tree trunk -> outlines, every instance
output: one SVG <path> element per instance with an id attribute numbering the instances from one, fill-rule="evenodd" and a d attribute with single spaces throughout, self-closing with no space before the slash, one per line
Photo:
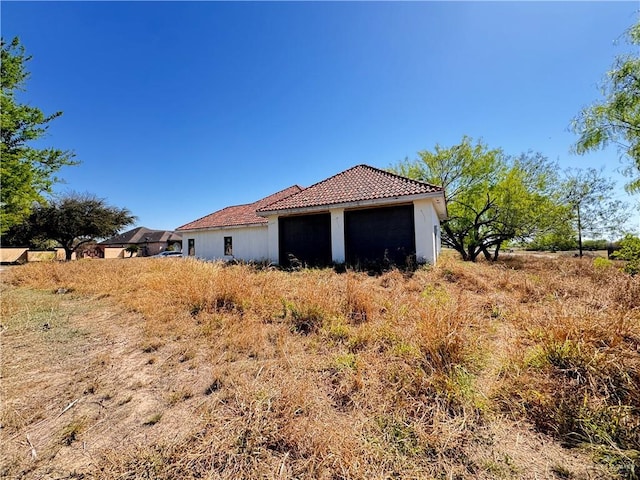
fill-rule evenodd
<path id="1" fill-rule="evenodd" d="M 467 253 L 463 247 L 461 248 L 457 246 L 453 248 L 457 251 L 457 252 L 461 254 L 463 261 L 468 261 L 469 259 Z"/>
<path id="2" fill-rule="evenodd" d="M 65 260 L 67 261 L 71 261 L 74 250 L 67 247 L 63 247 L 65 251 Z"/>
<path id="3" fill-rule="evenodd" d="M 468 258 L 464 260 L 475 262 L 476 260 L 478 255 L 480 254 L 481 250 L 476 248 L 476 246 L 470 245 L 468 248 Z"/>
<path id="4" fill-rule="evenodd" d="M 579 253 L 579 257 L 582 258 L 583 256 L 583 247 L 582 242 L 581 227 L 581 223 L 580 208 L 578 204 L 577 209 L 577 217 L 578 237 Z"/>
<path id="5" fill-rule="evenodd" d="M 501 243 L 503 242 L 498 242 L 496 246 L 493 258 L 493 261 L 497 261 L 499 253 L 500 247 L 501 249 Z"/>

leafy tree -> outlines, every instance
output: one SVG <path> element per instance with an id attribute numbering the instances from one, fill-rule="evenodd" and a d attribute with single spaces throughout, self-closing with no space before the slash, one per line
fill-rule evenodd
<path id="1" fill-rule="evenodd" d="M 632 192 L 640 191 L 640 58 L 637 52 L 640 45 L 640 22 L 629 29 L 626 36 L 628 42 L 635 47 L 634 54 L 630 54 L 618 56 L 611 71 L 609 71 L 601 88 L 603 100 L 583 109 L 572 123 L 572 130 L 580 136 L 574 148 L 578 154 L 603 148 L 612 143 L 618 145 L 622 154 L 630 158 L 631 163 L 626 172 L 632 179 L 626 188 Z"/>
<path id="2" fill-rule="evenodd" d="M 551 222 L 558 218 L 560 208 L 552 188 L 555 184 L 555 173 L 553 165 L 544 157 L 539 154 L 524 154 L 517 157 L 508 157 L 500 149 L 490 149 L 480 141 L 474 144 L 471 138 L 465 136 L 460 144 L 446 149 L 437 144 L 433 151 L 420 151 L 418 160 L 402 162 L 391 169 L 408 177 L 443 186 L 446 194 L 449 217 L 442 225 L 442 242 L 459 252 L 464 260 L 475 261 L 481 252 L 487 259 L 497 259 L 502 245 L 509 241 L 528 238 L 545 229 L 550 228 Z"/>
<path id="3" fill-rule="evenodd" d="M 606 250 L 611 242 L 605 239 L 593 239 L 589 240 L 583 240 L 583 249 L 589 251 L 601 251 Z"/>
<path id="4" fill-rule="evenodd" d="M 557 225 L 552 226 L 549 230 L 541 233 L 525 243 L 526 250 L 547 251 L 562 251 L 573 250 L 577 248 L 577 234 L 571 222 L 565 221 L 559 221 Z"/>
<path id="5" fill-rule="evenodd" d="M 128 245 L 125 249 L 125 251 L 129 253 L 129 257 L 133 257 L 134 254 L 137 254 L 140 249 L 138 245 L 136 244 L 130 244 L 132 245 Z"/>
<path id="6" fill-rule="evenodd" d="M 619 250 L 613 253 L 611 257 L 628 261 L 624 268 L 625 271 L 633 275 L 640 273 L 640 238 L 627 233 L 623 239 L 618 242 L 619 246 Z"/>
<path id="7" fill-rule="evenodd" d="M 0 132 L 1 140 L 1 155 L 0 173 L 3 187 L 0 191 L 0 234 L 4 234 L 11 226 L 18 224 L 28 216 L 35 202 L 44 202 L 43 193 L 50 193 L 52 185 L 57 181 L 55 174 L 62 166 L 77 164 L 73 161 L 74 153 L 51 148 L 36 148 L 29 145 L 33 141 L 43 137 L 51 121 L 61 116 L 62 112 L 46 115 L 38 108 L 19 103 L 16 97 L 16 93 L 23 90 L 29 75 L 24 66 L 32 57 L 27 56 L 18 38 L 14 38 L 10 43 L 0 40 L 1 52 L 0 80 L 2 91 L 0 110 L 1 124 Z"/>
<path id="8" fill-rule="evenodd" d="M 579 255 L 583 256 L 583 238 L 585 234 L 592 238 L 600 237 L 604 234 L 611 236 L 619 234 L 629 217 L 628 207 L 624 202 L 611 198 L 615 188 L 615 182 L 602 176 L 601 171 L 591 168 L 584 170 L 580 169 L 567 171 L 567 176 L 562 185 L 562 199 L 570 209 L 572 215 L 569 219 L 577 232 Z"/>
<path id="9" fill-rule="evenodd" d="M 80 246 L 96 239 L 108 237 L 116 234 L 124 227 L 133 223 L 135 219 L 128 210 L 107 205 L 104 200 L 91 195 L 70 194 L 48 204 L 36 206 L 23 227 L 28 231 L 31 238 L 38 240 L 50 239 L 55 240 L 64 248 L 67 260 L 71 259 L 73 254 Z"/>
<path id="10" fill-rule="evenodd" d="M 21 223 L 10 227 L 7 231 L 0 239 L 2 247 L 27 247 L 33 250 L 54 250 L 58 245 L 57 241 L 39 236 L 34 236 L 29 224 L 26 220 Z"/>

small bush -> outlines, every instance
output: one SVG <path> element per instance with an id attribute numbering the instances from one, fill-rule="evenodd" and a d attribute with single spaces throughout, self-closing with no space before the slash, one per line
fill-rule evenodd
<path id="1" fill-rule="evenodd" d="M 628 261 L 624 268 L 624 271 L 632 275 L 640 274 L 640 238 L 631 234 L 627 234 L 623 239 L 619 241 L 619 250 L 613 253 L 611 257 L 618 259 Z"/>
<path id="2" fill-rule="evenodd" d="M 598 257 L 594 258 L 593 263 L 594 268 L 599 269 L 604 269 L 609 268 L 613 266 L 613 262 L 607 259 L 601 257 Z"/>
<path id="3" fill-rule="evenodd" d="M 63 428 L 60 441 L 62 444 L 67 446 L 71 445 L 86 428 L 86 422 L 82 419 L 73 420 L 73 421 Z"/>
<path id="4" fill-rule="evenodd" d="M 583 249 L 589 251 L 596 251 L 607 250 L 608 245 L 608 241 L 603 239 L 598 239 L 594 240 L 583 240 Z"/>
<path id="5" fill-rule="evenodd" d="M 156 424 L 160 421 L 162 417 L 162 413 L 156 413 L 147 419 L 143 424 L 145 426 L 151 426 Z"/>
<path id="6" fill-rule="evenodd" d="M 318 306 L 314 305 L 309 305 L 299 306 L 292 303 L 285 302 L 284 306 L 285 310 L 285 315 L 290 315 L 291 329 L 294 332 L 300 333 L 304 335 L 315 333 L 322 327 L 324 319 L 324 314 Z"/>

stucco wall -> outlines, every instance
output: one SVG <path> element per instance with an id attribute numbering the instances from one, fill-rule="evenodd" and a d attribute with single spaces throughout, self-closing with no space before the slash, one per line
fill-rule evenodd
<path id="1" fill-rule="evenodd" d="M 268 255 L 269 261 L 278 264 L 279 262 L 279 235 L 278 216 L 274 215 L 268 217 Z"/>
<path id="2" fill-rule="evenodd" d="M 55 251 L 27 251 L 27 262 L 38 262 L 53 261 L 57 259 Z"/>
<path id="3" fill-rule="evenodd" d="M 414 215 L 416 243 L 416 257 L 419 262 L 435 263 L 440 250 L 439 239 L 439 234 L 437 234 L 435 227 L 437 226 L 439 231 L 439 222 L 435 208 L 431 199 L 414 200 Z"/>
<path id="4" fill-rule="evenodd" d="M 183 255 L 188 255 L 188 239 L 195 239 L 195 257 L 208 260 L 221 259 L 236 259 L 248 261 L 260 261 L 269 259 L 268 227 L 264 226 L 242 227 L 223 229 L 218 229 L 183 232 Z M 228 236 L 232 237 L 232 244 L 233 256 L 224 256 L 224 239 Z"/>
<path id="5" fill-rule="evenodd" d="M 129 257 L 131 253 L 125 251 L 125 249 L 120 247 L 105 247 L 104 250 L 104 258 L 107 259 L 120 258 Z M 135 252 L 133 256 L 138 256 Z"/>
<path id="6" fill-rule="evenodd" d="M 344 209 L 340 207 L 340 209 L 330 209 L 331 221 L 331 244 L 333 261 L 339 264 L 345 262 L 345 244 Z"/>

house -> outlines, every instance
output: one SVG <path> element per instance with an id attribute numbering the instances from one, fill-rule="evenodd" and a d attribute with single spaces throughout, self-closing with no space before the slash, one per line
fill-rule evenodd
<path id="1" fill-rule="evenodd" d="M 160 230 L 154 230 L 143 227 L 138 227 L 98 243 L 97 246 L 102 252 L 102 258 L 124 257 L 124 249 L 131 245 L 135 245 L 139 248 L 138 252 L 138 256 L 149 256 L 159 253 L 168 249 L 182 250 L 182 236 L 178 233 L 170 231 Z"/>
<path id="2" fill-rule="evenodd" d="M 269 261 L 268 234 L 268 220 L 256 213 L 258 209 L 302 191 L 301 187 L 293 186 L 250 204 L 227 207 L 177 228 L 176 231 L 181 233 L 186 242 L 186 249 L 182 251 L 187 256 L 195 256 L 205 259 L 238 259 L 248 261 Z"/>
<path id="3" fill-rule="evenodd" d="M 422 263 L 435 263 L 440 251 L 440 220 L 447 218 L 446 203 L 443 188 L 400 176 L 366 165 L 359 165 L 306 188 L 293 186 L 251 204 L 228 207 L 177 228 L 187 243 L 185 255 L 208 259 L 239 259 L 249 261 L 268 261 L 287 266 L 292 260 L 311 266 L 323 266 L 335 263 L 345 263 L 355 266 L 384 261 L 404 266 L 410 259 Z"/>
<path id="4" fill-rule="evenodd" d="M 25 247 L 21 248 L 3 247 L 0 250 L 0 265 L 17 264 L 22 264 L 27 262 L 28 258 L 28 253 L 29 249 Z"/>

